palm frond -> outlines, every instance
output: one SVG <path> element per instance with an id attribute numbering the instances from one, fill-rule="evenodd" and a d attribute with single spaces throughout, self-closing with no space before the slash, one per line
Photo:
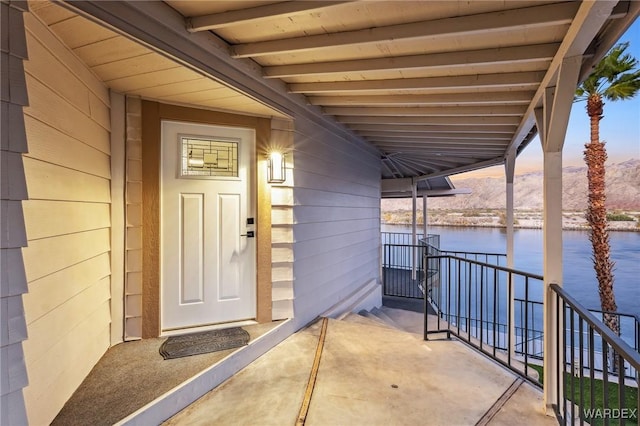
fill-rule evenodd
<path id="1" fill-rule="evenodd" d="M 633 98 L 640 90 L 640 70 L 630 73 L 618 75 L 614 81 L 604 90 L 603 95 L 606 99 L 614 101 Z"/>
<path id="2" fill-rule="evenodd" d="M 582 83 L 577 89 L 575 95 L 575 101 L 586 100 L 589 96 L 597 94 L 608 100 L 614 101 L 632 98 L 640 91 L 640 69 L 638 69 L 639 62 L 636 58 L 625 52 L 629 45 L 628 41 L 615 45 L 603 59 L 595 66 L 593 71 Z"/>

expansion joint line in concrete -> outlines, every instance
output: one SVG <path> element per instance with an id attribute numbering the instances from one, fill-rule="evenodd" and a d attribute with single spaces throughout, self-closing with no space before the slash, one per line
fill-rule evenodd
<path id="1" fill-rule="evenodd" d="M 321 331 L 315 355 L 314 361 L 304 396 L 304 398 L 300 409 L 296 423 L 296 426 L 302 426 L 305 424 L 313 391 L 314 389 L 325 340 L 328 322 L 328 318 L 323 318 L 322 321 Z"/>
<path id="2" fill-rule="evenodd" d="M 474 426 L 484 426 L 488 424 L 492 419 L 500 410 L 515 393 L 524 382 L 523 378 L 518 377 L 514 381 L 510 386 L 487 411 L 478 421 Z"/>

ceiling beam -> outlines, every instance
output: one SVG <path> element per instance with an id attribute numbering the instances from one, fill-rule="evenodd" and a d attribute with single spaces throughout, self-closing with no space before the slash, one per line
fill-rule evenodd
<path id="1" fill-rule="evenodd" d="M 480 161 L 482 160 L 470 157 L 431 155 L 424 157 L 418 156 L 412 153 L 409 157 L 402 155 L 397 155 L 398 159 L 415 158 L 419 158 L 424 161 L 431 165 L 438 170 L 442 170 L 444 168 L 453 168 L 465 165 L 471 164 L 475 161 Z"/>
<path id="2" fill-rule="evenodd" d="M 556 43 L 543 44 L 454 52 L 448 52 L 406 56 L 362 59 L 328 62 L 319 62 L 288 65 L 268 66 L 263 68 L 263 74 L 265 78 L 282 78 L 298 76 L 310 76 L 367 72 L 387 70 L 396 70 L 417 68 L 424 69 L 443 69 L 452 70 L 477 65 L 487 65 L 524 63 L 542 61 L 550 61 L 554 56 L 560 44 Z"/>
<path id="3" fill-rule="evenodd" d="M 580 6 L 561 44 L 553 58 L 545 76 L 525 114 L 511 142 L 509 149 L 513 148 L 517 149 L 527 138 L 535 124 L 534 110 L 542 104 L 543 95 L 548 87 L 554 86 L 558 71 L 565 58 L 583 55 L 591 43 L 596 39 L 599 32 L 608 19 L 618 1 L 614 0 L 602 0 L 598 1 L 580 2 Z"/>
<path id="4" fill-rule="evenodd" d="M 406 153 L 408 152 L 419 153 L 433 153 L 438 154 L 455 153 L 456 155 L 460 153 L 473 153 L 483 155 L 489 152 L 495 153 L 493 155 L 504 152 L 504 147 L 486 147 L 484 146 L 473 148 L 462 146 L 457 146 L 449 144 L 435 144 L 413 145 L 408 145 L 389 143 L 379 143 L 373 140 L 373 143 L 381 149 L 386 151 Z"/>
<path id="5" fill-rule="evenodd" d="M 447 105 L 451 104 L 456 105 L 510 105 L 517 104 L 528 105 L 535 92 L 533 91 L 510 91 L 506 92 L 476 93 L 437 94 L 431 95 L 377 95 L 355 96 L 312 96 L 308 97 L 310 105 L 337 106 L 353 105 L 357 106 L 364 105 Z"/>
<path id="6" fill-rule="evenodd" d="M 576 3 L 570 2 L 472 15 L 438 19 L 434 20 L 340 32 L 241 44 L 232 47 L 232 56 L 238 58 L 257 57 L 267 55 L 304 52 L 316 49 L 333 49 L 341 47 L 410 39 L 419 40 L 425 43 L 436 43 L 444 38 L 457 37 L 472 37 L 479 34 L 494 33 L 516 28 L 521 29 L 562 25 L 570 23 L 578 7 Z"/>
<path id="7" fill-rule="evenodd" d="M 373 107 L 369 108 L 365 107 L 329 107 L 323 108 L 323 112 L 328 115 L 345 116 L 351 115 L 374 116 L 430 116 L 434 117 L 441 116 L 472 116 L 476 117 L 483 116 L 521 116 L 526 110 L 526 106 L 513 105 L 508 106 L 472 107 L 469 106 L 457 107 Z"/>
<path id="8" fill-rule="evenodd" d="M 392 90 L 420 90 L 431 89 L 439 91 L 444 91 L 454 89 L 474 89 L 488 91 L 493 89 L 518 87 L 522 89 L 531 88 L 537 88 L 545 75 L 544 71 L 532 71 L 526 72 L 502 73 L 455 76 L 398 79 L 351 81 L 321 82 L 299 83 L 290 83 L 288 87 L 290 92 L 310 94 L 323 93 L 339 93 L 344 94 L 366 92 L 376 93 Z"/>
<path id="9" fill-rule="evenodd" d="M 385 157 L 384 156 L 381 160 L 382 163 L 392 175 L 397 177 L 401 177 L 403 176 L 401 172 L 399 171 L 394 162 L 391 158 Z"/>
<path id="10" fill-rule="evenodd" d="M 426 158 L 443 156 L 444 157 L 451 157 L 456 158 L 460 157 L 473 158 L 477 160 L 496 157 L 501 155 L 502 151 L 498 150 L 471 150 L 435 148 L 434 149 L 428 148 L 417 149 L 415 148 L 401 148 L 396 152 L 413 157 L 420 156 L 427 156 Z M 380 150 L 391 149 L 394 149 L 383 146 L 379 146 Z"/>
<path id="11" fill-rule="evenodd" d="M 423 175 L 416 178 L 418 180 L 423 180 L 432 178 L 448 176 L 480 169 L 497 165 L 503 164 L 504 160 L 504 156 L 499 156 L 494 158 L 482 161 L 479 161 L 475 163 L 454 168 L 439 171 Z"/>
<path id="12" fill-rule="evenodd" d="M 557 84 L 553 91 L 552 101 L 551 106 L 545 103 L 544 108 L 550 108 L 550 120 L 545 126 L 545 134 L 541 139 L 543 142 L 543 152 L 555 152 L 562 151 L 570 114 L 575 95 L 575 88 L 578 84 L 579 73 L 582 62 L 582 56 L 575 56 L 577 57 L 565 58 L 559 70 L 558 75 Z"/>
<path id="13" fill-rule="evenodd" d="M 420 157 L 413 156 L 409 157 L 404 157 L 401 156 L 397 157 L 399 161 L 410 162 L 416 165 L 421 166 L 425 166 L 434 169 L 439 169 L 443 167 L 452 167 L 460 164 L 457 162 L 433 161 L 430 157 L 429 159 Z M 440 157 L 437 158 L 440 160 Z"/>
<path id="14" fill-rule="evenodd" d="M 424 158 L 429 159 L 434 158 L 449 157 L 457 159 L 461 157 L 479 160 L 496 157 L 502 154 L 502 150 L 484 150 L 478 149 L 474 150 L 470 149 L 448 149 L 440 147 L 432 148 L 413 148 L 409 147 L 399 148 L 395 151 L 395 148 L 391 148 L 383 145 L 377 145 L 381 151 L 390 150 L 392 152 L 397 152 L 410 158 Z"/>
<path id="15" fill-rule="evenodd" d="M 458 134 L 467 133 L 471 135 L 479 135 L 483 133 L 501 134 L 506 135 L 510 138 L 515 129 L 515 126 L 498 125 L 496 126 L 467 126 L 455 128 L 445 125 L 401 125 L 379 124 L 351 124 L 349 128 L 359 133 L 370 132 L 376 131 L 382 133 L 392 134 L 399 133 L 413 133 L 430 134 L 436 136 L 449 133 L 454 131 Z"/>
<path id="16" fill-rule="evenodd" d="M 428 157 L 419 157 L 412 154 L 410 158 L 418 158 L 436 166 L 440 169 L 445 168 L 451 168 L 456 167 L 462 165 L 471 164 L 476 160 L 470 157 L 453 157 L 438 155 L 432 155 Z M 401 155 L 397 155 L 398 158 L 402 159 L 407 157 Z"/>
<path id="17" fill-rule="evenodd" d="M 403 168 L 407 170 L 413 175 L 418 175 L 424 172 L 419 171 L 422 170 L 417 165 L 410 161 L 406 161 L 405 159 L 398 158 L 394 158 L 394 162 L 399 165 Z M 429 168 L 432 169 L 434 168 Z"/>
<path id="18" fill-rule="evenodd" d="M 388 116 L 360 115 L 362 116 L 337 115 L 335 117 L 337 121 L 346 124 L 360 124 L 364 123 L 377 124 L 389 124 L 393 125 L 397 124 L 416 125 L 438 125 L 461 126 L 508 125 L 517 126 L 520 122 L 520 117 L 504 116 L 478 116 L 456 117 L 412 116 Z"/>
<path id="19" fill-rule="evenodd" d="M 363 137 L 367 138 L 390 139 L 408 139 L 431 141 L 462 140 L 490 140 L 497 141 L 502 140 L 507 141 L 511 141 L 511 135 L 506 133 L 503 134 L 499 133 L 438 133 L 434 134 L 410 132 L 387 132 L 365 131 L 359 131 L 358 134 Z"/>
<path id="20" fill-rule="evenodd" d="M 210 14 L 186 18 L 186 27 L 188 32 L 196 32 L 209 30 L 213 30 L 233 25 L 253 23 L 255 21 L 286 16 L 302 12 L 311 11 L 332 6 L 338 4 L 346 3 L 346 1 L 306 1 L 298 2 L 288 1 L 279 3 L 265 5 L 245 9 L 233 10 L 220 13 Z"/>

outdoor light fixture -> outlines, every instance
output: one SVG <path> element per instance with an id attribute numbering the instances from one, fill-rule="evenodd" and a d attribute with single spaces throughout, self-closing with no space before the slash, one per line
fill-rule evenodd
<path id="1" fill-rule="evenodd" d="M 285 154 L 278 152 L 273 152 L 269 153 L 268 164 L 268 183 L 281 183 L 285 182 L 286 178 L 286 165 Z"/>

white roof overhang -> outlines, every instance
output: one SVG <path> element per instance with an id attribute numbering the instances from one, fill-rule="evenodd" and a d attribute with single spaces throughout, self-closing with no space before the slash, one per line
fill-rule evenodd
<path id="1" fill-rule="evenodd" d="M 381 155 L 381 179 L 410 179 L 415 182 L 430 181 L 421 190 L 446 189 L 437 178 L 503 163 L 508 155 L 518 154 L 536 135 L 534 110 L 541 106 L 545 90 L 555 85 L 562 62 L 577 57 L 582 62 L 580 76 L 584 78 L 640 13 L 640 2 L 628 1 L 400 1 L 193 1 L 174 0 L 163 2 L 67 2 L 65 6 L 118 32 L 236 92 L 264 108 L 263 113 L 313 120 L 348 140 L 368 142 Z M 207 106 L 216 108 L 214 99 Z"/>

